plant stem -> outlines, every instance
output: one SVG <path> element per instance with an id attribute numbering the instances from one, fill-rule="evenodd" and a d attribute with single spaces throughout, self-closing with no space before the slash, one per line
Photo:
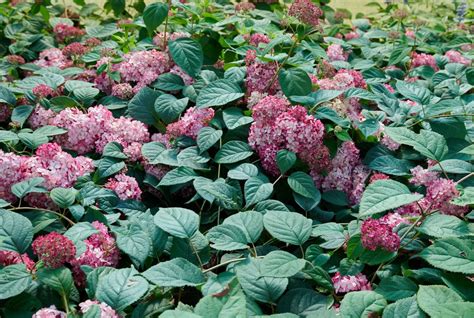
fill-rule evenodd
<path id="1" fill-rule="evenodd" d="M 190 245 L 200 265 L 201 270 L 203 268 L 203 264 L 198 252 L 195 248 L 192 242 L 191 243 L 191 239 L 188 239 Z"/>
<path id="2" fill-rule="evenodd" d="M 274 75 L 267 86 L 266 87 L 265 91 L 268 91 L 272 86 L 276 80 L 278 76 L 279 73 L 291 55 L 298 42 L 298 40 L 295 40 L 292 45 L 287 55 L 283 61 L 279 64 L 277 69 Z"/>
<path id="3" fill-rule="evenodd" d="M 77 224 L 76 223 L 67 217 L 57 212 L 51 210 L 38 208 L 28 207 L 19 207 L 15 208 L 8 209 L 11 211 L 32 210 L 37 211 L 42 211 L 52 213 L 64 219 L 73 226 L 73 225 Z"/>
<path id="4" fill-rule="evenodd" d="M 163 46 L 162 50 L 165 51 L 167 46 L 167 33 L 169 18 L 169 10 L 171 10 L 171 0 L 169 0 L 167 1 L 168 7 L 168 12 L 166 17 L 165 20 L 164 36 L 163 41 Z"/>

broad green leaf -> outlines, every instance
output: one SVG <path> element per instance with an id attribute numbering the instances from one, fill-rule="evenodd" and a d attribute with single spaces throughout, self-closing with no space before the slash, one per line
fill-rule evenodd
<path id="1" fill-rule="evenodd" d="M 457 159 L 448 159 L 440 162 L 436 165 L 431 168 L 431 170 L 440 172 L 444 171 L 445 173 L 462 174 L 468 174 L 474 171 L 474 166 L 470 163 L 466 161 Z"/>
<path id="2" fill-rule="evenodd" d="M 259 172 L 258 169 L 255 165 L 248 163 L 244 163 L 228 171 L 228 177 L 232 179 L 241 180 L 247 180 L 258 175 Z"/>
<path id="3" fill-rule="evenodd" d="M 399 46 L 393 49 L 389 58 L 389 65 L 393 65 L 398 63 L 402 61 L 403 59 L 407 57 L 411 50 L 411 47 L 401 46 Z"/>
<path id="4" fill-rule="evenodd" d="M 269 211 L 264 215 L 264 227 L 273 237 L 283 242 L 295 245 L 301 245 L 305 243 L 311 235 L 312 227 L 312 221 L 300 214 L 295 212 Z"/>
<path id="5" fill-rule="evenodd" d="M 22 106 L 15 107 L 12 112 L 11 119 L 11 121 L 18 124 L 19 124 L 21 128 L 33 111 L 34 107 L 31 105 L 20 105 Z"/>
<path id="6" fill-rule="evenodd" d="M 61 208 L 67 208 L 73 205 L 75 201 L 77 190 L 73 188 L 55 188 L 50 191 L 50 196 L 54 203 L 58 205 Z"/>
<path id="7" fill-rule="evenodd" d="M 168 15 L 168 11 L 169 9 L 167 4 L 158 2 L 157 3 L 153 3 L 146 6 L 145 10 L 143 12 L 143 21 L 147 29 L 149 34 L 153 34 L 153 33 L 157 28 L 159 26 L 163 23 Z"/>
<path id="8" fill-rule="evenodd" d="M 364 192 L 360 203 L 359 212 L 360 216 L 367 216 L 396 208 L 420 200 L 424 196 L 417 193 L 413 193 L 404 185 L 396 181 L 390 180 L 377 180 L 369 185 Z"/>
<path id="9" fill-rule="evenodd" d="M 396 87 L 398 92 L 407 98 L 416 102 L 422 105 L 429 105 L 431 98 L 431 92 L 426 88 L 420 85 L 403 81 L 396 81 Z"/>
<path id="10" fill-rule="evenodd" d="M 455 198 L 450 202 L 457 205 L 464 206 L 474 204 L 474 187 L 467 187 L 463 189 L 461 195 L 458 197 Z"/>
<path id="11" fill-rule="evenodd" d="M 328 302 L 328 296 L 320 294 L 310 289 L 304 288 L 296 288 L 290 290 L 282 296 L 278 302 L 277 308 L 277 312 L 286 313 L 291 313 L 295 314 L 299 317 L 322 317 L 327 318 L 332 317 L 336 318 L 336 314 L 334 310 L 328 311 L 326 310 Z"/>
<path id="12" fill-rule="evenodd" d="M 212 244 L 211 243 L 211 247 L 217 250 L 226 251 L 240 250 L 248 248 L 247 241 L 246 233 L 239 227 L 231 224 L 223 224 L 221 225 L 217 225 L 210 229 L 206 236 Z"/>
<path id="13" fill-rule="evenodd" d="M 346 237 L 343 226 L 337 223 L 326 223 L 315 226 L 312 231 L 312 237 L 320 237 L 326 242 L 319 245 L 323 248 L 330 249 L 335 249 L 341 247 L 346 241 Z"/>
<path id="14" fill-rule="evenodd" d="M 11 131 L 5 130 L 0 130 L 0 142 L 5 143 L 3 142 L 18 141 L 19 139 L 19 138 L 17 134 Z"/>
<path id="15" fill-rule="evenodd" d="M 205 282 L 205 278 L 201 271 L 197 266 L 182 258 L 176 258 L 169 261 L 162 262 L 149 268 L 142 275 L 151 282 L 161 287 L 174 287 L 193 286 L 197 286 Z"/>
<path id="16" fill-rule="evenodd" d="M 426 286 L 421 284 L 416 297 L 419 307 L 431 317 L 444 317 L 440 314 L 443 307 L 451 303 L 456 303 L 463 302 L 463 299 L 456 293 L 447 287 L 440 285 L 432 285 Z"/>
<path id="17" fill-rule="evenodd" d="M 216 143 L 217 143 L 222 136 L 223 133 L 222 130 L 217 130 L 211 127 L 204 127 L 199 131 L 197 139 L 197 144 L 199 149 L 199 153 L 203 153 L 205 151 L 209 149 Z"/>
<path id="18" fill-rule="evenodd" d="M 244 190 L 246 202 L 246 206 L 250 206 L 267 199 L 270 197 L 273 191 L 273 184 L 269 182 L 267 178 L 260 177 L 252 177 L 248 179 L 245 183 Z"/>
<path id="19" fill-rule="evenodd" d="M 154 106 L 156 112 L 159 117 L 164 123 L 168 124 L 176 120 L 181 114 L 185 110 L 189 100 L 190 99 L 186 98 L 178 99 L 172 95 L 167 94 L 163 94 L 158 97 L 155 101 Z"/>
<path id="20" fill-rule="evenodd" d="M 102 153 L 103 157 L 109 157 L 119 159 L 127 159 L 128 157 L 123 152 L 123 148 L 120 143 L 116 142 L 109 142 L 104 148 L 103 152 Z"/>
<path id="21" fill-rule="evenodd" d="M 278 150 L 276 157 L 277 164 L 281 174 L 284 174 L 293 167 L 296 162 L 297 157 L 295 153 L 284 149 L 279 151 Z"/>
<path id="22" fill-rule="evenodd" d="M 146 143 L 142 146 L 141 151 L 142 154 L 147 160 L 150 164 L 157 164 L 160 158 L 160 156 L 166 149 L 166 147 L 162 144 L 158 142 L 148 142 L 150 143 Z"/>
<path id="23" fill-rule="evenodd" d="M 32 277 L 30 272 L 28 272 L 26 266 L 23 264 L 14 264 L 5 267 L 0 270 L 0 299 L 3 300 L 16 296 L 20 294 L 28 288 L 33 282 Z"/>
<path id="24" fill-rule="evenodd" d="M 183 80 L 179 75 L 171 73 L 166 73 L 161 75 L 160 75 L 155 82 L 150 85 L 153 87 L 161 90 L 170 91 L 178 91 L 184 88 L 185 85 Z"/>
<path id="25" fill-rule="evenodd" d="M 190 38 L 179 38 L 175 40 L 169 41 L 168 46 L 171 56 L 174 62 L 183 70 L 189 75 L 194 78 L 200 73 L 201 68 L 203 64 L 203 51 L 201 45 L 196 41 Z"/>
<path id="26" fill-rule="evenodd" d="M 3 86 L 0 86 L 0 102 L 3 103 L 9 104 L 10 106 L 14 106 L 16 103 L 16 98 L 14 94 L 7 88 Z"/>
<path id="27" fill-rule="evenodd" d="M 306 262 L 304 259 L 300 259 L 290 253 L 283 251 L 272 251 L 266 255 L 263 259 L 260 264 L 260 268 L 262 272 L 266 276 L 273 277 L 288 278 L 293 276 L 300 272 L 305 266 Z"/>
<path id="28" fill-rule="evenodd" d="M 29 219 L 17 213 L 2 209 L 0 209 L 0 250 L 4 250 L 17 252 L 21 254 L 25 252 L 31 243 L 33 236 L 33 226 Z"/>
<path id="29" fill-rule="evenodd" d="M 291 174 L 288 178 L 288 184 L 293 191 L 298 194 L 311 199 L 320 198 L 320 194 L 316 187 L 315 187 L 313 179 L 308 174 L 298 171 Z"/>
<path id="30" fill-rule="evenodd" d="M 247 143 L 241 141 L 237 141 L 233 140 L 235 141 L 230 141 L 224 144 L 220 150 L 217 153 L 214 159 L 215 162 L 219 164 L 230 164 L 238 162 L 250 157 L 253 153 L 250 147 Z"/>
<path id="31" fill-rule="evenodd" d="M 197 175 L 192 169 L 187 167 L 182 166 L 168 172 L 161 180 L 159 184 L 159 186 L 169 186 L 183 184 L 189 182 L 193 180 L 197 177 Z"/>
<path id="32" fill-rule="evenodd" d="M 239 86 L 229 80 L 223 79 L 214 81 L 201 90 L 198 96 L 197 101 L 197 106 L 200 108 L 216 106 L 221 106 L 227 104 L 240 98 L 244 96 L 244 94 Z"/>
<path id="33" fill-rule="evenodd" d="M 287 70 L 281 70 L 278 75 L 279 82 L 283 92 L 287 97 L 294 96 L 305 96 L 311 93 L 312 87 L 311 80 L 306 71 L 299 68 L 292 68 Z"/>
<path id="34" fill-rule="evenodd" d="M 401 276 L 396 275 L 381 280 L 376 290 L 375 291 L 383 296 L 390 301 L 394 301 L 405 298 L 410 297 L 416 294 L 418 288 L 417 284 L 408 278 Z"/>
<path id="35" fill-rule="evenodd" d="M 246 236 L 247 243 L 255 243 L 259 238 L 263 230 L 263 216 L 260 212 L 249 211 L 247 212 L 240 212 L 232 215 L 228 217 L 224 220 L 223 224 L 228 224 L 236 226 L 242 230 Z"/>
<path id="36" fill-rule="evenodd" d="M 77 223 L 68 229 L 64 234 L 64 236 L 65 236 L 75 243 L 82 241 L 86 239 L 91 235 L 99 233 L 99 232 L 91 223 L 85 222 L 79 222 L 81 223 Z"/>
<path id="37" fill-rule="evenodd" d="M 104 179 L 113 175 L 119 172 L 126 167 L 124 160 L 109 157 L 105 157 L 101 159 L 96 163 L 97 170 L 96 171 L 97 175 L 100 179 Z"/>
<path id="38" fill-rule="evenodd" d="M 423 222 L 420 227 L 417 228 L 421 233 L 438 238 L 455 237 L 461 237 L 471 235 L 474 231 L 474 229 L 466 222 L 454 216 L 441 214 L 435 214 L 427 217 Z"/>
<path id="39" fill-rule="evenodd" d="M 390 155 L 384 155 L 377 157 L 369 163 L 368 167 L 373 170 L 375 170 L 386 174 L 398 176 L 410 175 L 410 170 L 414 166 L 407 160 L 399 159 Z"/>
<path id="40" fill-rule="evenodd" d="M 115 270 L 102 277 L 98 282 L 96 293 L 97 300 L 106 303 L 116 310 L 121 311 L 137 301 L 148 291 L 149 285 L 147 281 L 142 277 L 137 275 L 136 269 L 131 268 L 124 268 Z"/>
<path id="41" fill-rule="evenodd" d="M 474 274 L 474 244 L 472 240 L 462 240 L 458 238 L 446 238 L 434 242 L 434 244 L 426 248 L 417 255 L 422 258 L 435 267 L 452 272 L 468 274 Z"/>
<path id="42" fill-rule="evenodd" d="M 72 275 L 71 270 L 65 267 L 61 267 L 56 269 L 48 268 L 41 268 L 37 273 L 38 280 L 42 283 L 48 286 L 57 292 L 62 296 L 68 299 L 73 293 L 77 293 L 76 287 L 75 287 Z"/>
<path id="43" fill-rule="evenodd" d="M 421 310 L 418 306 L 416 299 L 416 297 L 411 297 L 398 300 L 394 303 L 390 304 L 384 309 L 382 318 L 425 318 L 426 316 Z"/>
<path id="44" fill-rule="evenodd" d="M 156 99 L 162 94 L 158 91 L 154 90 L 147 87 L 144 87 L 132 98 L 128 104 L 128 110 L 131 117 L 144 123 L 148 125 L 154 125 L 158 120 L 158 113 L 157 115 L 154 107 Z"/>
<path id="45" fill-rule="evenodd" d="M 228 108 L 223 111 L 223 119 L 228 129 L 232 130 L 245 125 L 249 124 L 253 122 L 253 118 L 249 116 L 245 116 L 240 109 L 235 107 L 230 107 L 232 108 Z"/>
<path id="46" fill-rule="evenodd" d="M 354 318 L 369 317 L 369 314 L 377 313 L 381 313 L 387 303 L 384 297 L 372 291 L 357 291 L 355 292 L 351 292 L 345 295 L 341 303 L 340 309 L 340 313 L 343 317 Z"/>
<path id="47" fill-rule="evenodd" d="M 19 132 L 18 137 L 23 144 L 32 149 L 36 149 L 41 145 L 47 143 L 48 143 L 49 140 L 47 136 L 43 134 L 34 132 L 32 133 Z"/>
<path id="48" fill-rule="evenodd" d="M 182 208 L 160 208 L 156 215 L 155 213 L 154 220 L 155 224 L 163 230 L 173 236 L 181 238 L 185 238 L 190 239 L 199 228 L 199 215 L 194 212 L 194 211 Z"/>
<path id="49" fill-rule="evenodd" d="M 135 266 L 143 266 L 145 261 L 149 255 L 151 251 L 151 246 L 152 242 L 149 236 L 137 223 L 132 224 L 126 229 L 121 228 L 120 230 L 116 231 L 116 242 L 119 249 L 130 257 L 133 262 Z"/>

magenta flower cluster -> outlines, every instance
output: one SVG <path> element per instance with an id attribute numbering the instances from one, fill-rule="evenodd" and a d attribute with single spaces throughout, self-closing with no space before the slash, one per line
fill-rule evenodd
<path id="1" fill-rule="evenodd" d="M 369 218 L 364 221 L 361 226 L 361 240 L 363 247 L 374 252 L 378 248 L 393 252 L 398 250 L 400 246 L 400 238 L 396 232 L 394 232 L 394 228 L 400 224 L 406 222 L 398 213 L 390 213 L 379 219 L 375 219 Z"/>
<path id="2" fill-rule="evenodd" d="M 33 251 L 44 264 L 46 267 L 53 268 L 58 268 L 69 262 L 74 259 L 76 252 L 76 248 L 74 244 L 70 239 L 65 236 L 55 232 L 51 232 L 51 233 L 38 237 L 33 241 L 32 246 Z"/>
<path id="3" fill-rule="evenodd" d="M 62 23 L 59 23 L 54 26 L 53 31 L 58 42 L 62 43 L 68 40 L 80 37 L 85 34 L 85 31 L 79 28 Z"/>
<path id="4" fill-rule="evenodd" d="M 319 25 L 319 19 L 323 14 L 322 10 L 317 6 L 310 0 L 295 0 L 290 7 L 288 13 L 289 15 L 294 17 L 306 24 L 313 26 Z"/>

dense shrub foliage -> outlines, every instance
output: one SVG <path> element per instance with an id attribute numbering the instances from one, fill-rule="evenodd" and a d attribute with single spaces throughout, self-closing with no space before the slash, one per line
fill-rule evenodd
<path id="1" fill-rule="evenodd" d="M 1 317 L 250 317 L 271 315 L 281 317 L 470 317 L 474 311 L 474 245 L 473 240 L 474 160 L 474 79 L 471 13 L 462 0 L 432 8 L 373 4 L 379 12 L 367 17 L 334 10 L 324 1 L 297 0 L 290 3 L 277 2 L 179 1 L 128 4 L 123 0 L 108 0 L 103 8 L 77 0 L 66 11 L 63 6 L 42 1 L 1 4 L 0 167 L 0 313 Z"/>

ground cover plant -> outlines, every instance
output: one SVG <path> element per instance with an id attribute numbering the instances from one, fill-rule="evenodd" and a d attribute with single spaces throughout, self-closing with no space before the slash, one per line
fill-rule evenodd
<path id="1" fill-rule="evenodd" d="M 474 246 L 473 242 L 474 168 L 474 121 L 472 15 L 464 1 L 446 2 L 428 10 L 409 5 L 371 3 L 373 14 L 352 16 L 347 10 L 333 10 L 327 1 L 298 0 L 290 2 L 175 1 L 146 3 L 109 0 L 103 6 L 78 0 L 65 6 L 44 0 L 32 2 L 14 1 L 0 5 L 0 250 L 0 309 L 2 317 L 381 317 L 470 317 L 474 311 Z"/>

